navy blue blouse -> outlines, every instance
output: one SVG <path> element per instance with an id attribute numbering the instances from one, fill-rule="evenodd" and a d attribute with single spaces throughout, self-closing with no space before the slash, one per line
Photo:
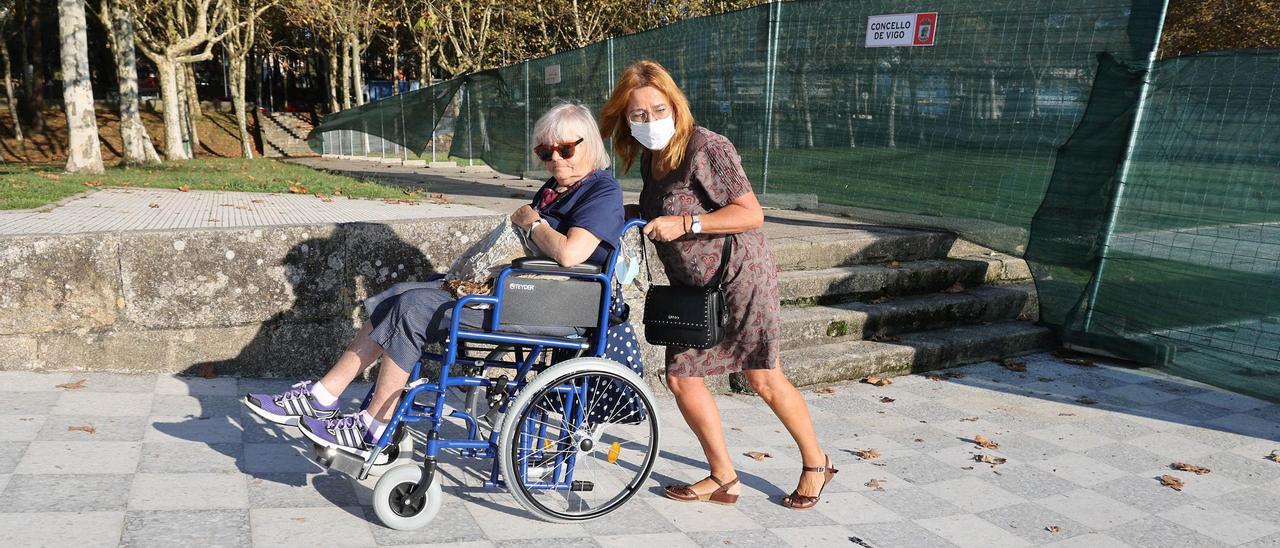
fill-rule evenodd
<path id="1" fill-rule="evenodd" d="M 555 178 L 550 178 L 536 194 L 531 204 L 540 214 L 550 227 L 566 235 L 572 226 L 585 229 L 600 239 L 601 243 L 586 261 L 595 264 L 604 264 L 611 249 L 617 248 L 624 223 L 623 192 L 611 171 L 602 169 L 589 173 L 573 187 L 559 196 L 545 208 L 538 209 L 539 197 L 548 192 L 554 192 Z"/>

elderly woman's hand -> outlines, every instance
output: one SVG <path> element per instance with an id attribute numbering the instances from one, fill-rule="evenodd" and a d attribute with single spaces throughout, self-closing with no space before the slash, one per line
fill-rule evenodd
<path id="1" fill-rule="evenodd" d="M 530 205 L 524 205 L 519 208 L 511 215 L 510 219 L 512 223 L 522 229 L 527 230 L 534 220 L 541 218 L 538 212 L 533 209 Z"/>
<path id="2" fill-rule="evenodd" d="M 653 241 L 658 242 L 663 242 L 672 241 L 683 236 L 688 232 L 687 228 L 688 222 L 685 216 L 672 216 L 661 216 L 651 220 L 644 226 L 643 233 Z"/>

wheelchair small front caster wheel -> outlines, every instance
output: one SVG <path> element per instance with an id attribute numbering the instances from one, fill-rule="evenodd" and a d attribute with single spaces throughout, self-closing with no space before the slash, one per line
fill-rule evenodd
<path id="1" fill-rule="evenodd" d="M 431 483 L 423 497 L 416 501 L 410 499 L 409 495 L 421 479 L 422 471 L 421 467 L 415 464 L 398 466 L 384 474 L 376 484 L 373 495 L 373 507 L 376 515 L 386 526 L 398 530 L 417 530 L 429 524 L 439 512 L 443 502 L 440 474 L 434 474 Z"/>

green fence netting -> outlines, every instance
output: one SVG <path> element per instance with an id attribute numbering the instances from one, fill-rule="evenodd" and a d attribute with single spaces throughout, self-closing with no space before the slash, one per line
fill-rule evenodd
<path id="1" fill-rule="evenodd" d="M 410 152 L 420 155 L 434 144 L 437 127 L 464 80 L 453 79 L 339 112 L 326 116 L 307 138 L 310 148 L 323 154 L 370 157 L 403 158 Z"/>
<path id="2" fill-rule="evenodd" d="M 529 157 L 531 124 L 555 101 L 576 100 L 598 112 L 620 71 L 634 61 L 650 57 L 666 66 L 688 94 L 698 123 L 733 139 L 757 193 L 784 202 L 791 195 L 815 196 L 823 208 L 841 208 L 867 221 L 951 229 L 969 239 L 1028 259 L 1040 294 L 1042 323 L 1056 327 L 1062 340 L 1164 367 L 1189 377 L 1273 398 L 1280 397 L 1280 266 L 1280 229 L 1272 228 L 1280 206 L 1280 150 L 1280 54 L 1273 52 L 1211 54 L 1150 64 L 1164 9 L 1162 0 L 916 1 L 856 1 L 786 1 L 678 23 L 499 69 L 473 73 L 432 92 L 432 105 L 444 106 L 452 89 L 458 89 L 450 155 L 481 160 L 498 171 L 541 178 Z M 361 132 L 414 147 L 438 113 L 410 131 L 373 127 L 375 109 L 394 111 L 395 98 L 329 117 L 317 131 L 349 151 Z M 932 47 L 866 47 L 868 18 L 872 16 L 937 11 Z M 636 171 L 623 175 L 624 184 L 638 189 Z"/>
<path id="3" fill-rule="evenodd" d="M 1035 268 L 1045 321 L 1062 327 L 1063 338 L 1161 365 L 1178 374 L 1260 396 L 1280 399 L 1280 147 L 1280 51 L 1207 54 L 1158 62 L 1151 74 L 1149 93 L 1133 136 L 1133 148 L 1127 171 L 1122 164 L 1108 181 L 1096 186 L 1086 177 L 1056 177 L 1036 222 L 1075 210 L 1078 239 L 1070 244 L 1034 229 L 1027 258 Z M 1066 160 L 1084 169 L 1085 158 L 1079 156 Z M 1082 208 L 1089 200 L 1106 206 Z M 1049 259 L 1043 249 L 1061 258 Z"/>

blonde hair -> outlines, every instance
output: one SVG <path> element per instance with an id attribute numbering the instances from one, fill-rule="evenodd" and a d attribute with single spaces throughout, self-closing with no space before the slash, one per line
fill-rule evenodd
<path id="1" fill-rule="evenodd" d="M 614 150 L 620 159 L 625 174 L 642 151 L 642 146 L 631 134 L 626 112 L 631 92 L 642 87 L 652 87 L 666 95 L 672 108 L 676 132 L 665 149 L 664 163 L 669 170 L 675 170 L 684 159 L 687 145 L 693 133 L 695 121 L 687 98 L 666 69 L 656 62 L 648 59 L 636 62 L 625 69 L 620 76 L 609 99 L 602 108 L 600 123 L 602 136 L 611 137 Z"/>
<path id="2" fill-rule="evenodd" d="M 591 158 L 593 171 L 610 167 L 611 159 L 604 146 L 599 129 L 590 110 L 581 104 L 564 102 L 553 106 L 536 121 L 531 136 L 535 146 L 539 144 L 557 144 L 563 142 L 572 142 L 582 137 L 583 141 L 577 148 L 578 154 L 587 153 Z M 534 165 L 544 163 L 530 150 Z"/>

